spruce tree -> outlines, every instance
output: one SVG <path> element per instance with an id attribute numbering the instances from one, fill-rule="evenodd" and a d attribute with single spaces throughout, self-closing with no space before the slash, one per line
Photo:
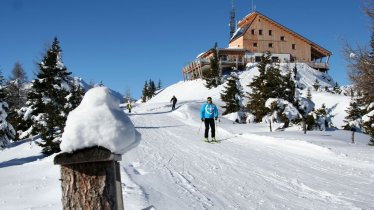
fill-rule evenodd
<path id="1" fill-rule="evenodd" d="M 67 97 L 67 104 L 65 112 L 68 113 L 77 107 L 78 107 L 82 100 L 84 95 L 85 94 L 83 88 L 79 85 L 81 84 L 73 84 L 69 95 Z"/>
<path id="2" fill-rule="evenodd" d="M 287 101 L 293 104 L 296 102 L 296 86 L 292 76 L 292 74 L 290 70 L 285 76 L 280 75 L 283 81 L 282 83 L 283 91 L 284 91 L 282 95 L 279 97 Z"/>
<path id="3" fill-rule="evenodd" d="M 318 91 L 320 87 L 320 85 L 318 79 L 316 79 L 314 84 L 313 85 L 313 86 L 316 92 L 317 91 Z"/>
<path id="4" fill-rule="evenodd" d="M 361 126 L 361 121 L 360 123 L 363 114 L 363 110 L 362 110 L 354 97 L 352 97 L 348 108 L 345 110 L 347 114 L 347 115 L 343 121 L 345 124 L 344 123 L 343 128 L 344 130 L 359 129 Z"/>
<path id="5" fill-rule="evenodd" d="M 146 80 L 142 91 L 142 103 L 145 103 L 148 99 L 149 91 L 148 93 L 149 86 L 148 88 L 148 83 Z"/>
<path id="6" fill-rule="evenodd" d="M 225 104 L 225 105 L 221 107 L 225 109 L 225 111 L 221 114 L 225 115 L 230 113 L 237 112 L 241 109 L 240 103 L 242 95 L 241 90 L 239 78 L 234 74 L 231 74 L 227 81 L 227 85 L 223 91 L 220 95 L 222 100 Z"/>
<path id="7" fill-rule="evenodd" d="M 23 130 L 25 127 L 22 118 L 18 113 L 19 109 L 25 105 L 27 100 L 27 90 L 26 86 L 27 82 L 27 76 L 22 66 L 19 62 L 16 62 L 11 72 L 11 74 L 7 83 L 7 102 L 9 106 L 8 122 L 12 124 L 16 130 Z M 16 133 L 14 140 L 18 140 L 18 134 Z"/>
<path id="8" fill-rule="evenodd" d="M 157 90 L 160 90 L 162 87 L 162 83 L 160 79 L 159 79 L 157 87 Z"/>
<path id="9" fill-rule="evenodd" d="M 307 90 L 307 99 L 312 100 L 312 97 L 311 90 L 309 87 Z"/>
<path id="10" fill-rule="evenodd" d="M 336 81 L 334 88 L 333 89 L 334 93 L 339 94 L 341 93 L 341 91 L 340 87 Z"/>
<path id="11" fill-rule="evenodd" d="M 297 65 L 295 64 L 293 69 L 294 79 L 297 80 L 298 80 L 299 76 L 298 78 L 298 72 Z"/>
<path id="12" fill-rule="evenodd" d="M 320 130 L 324 130 L 332 126 L 332 123 L 331 118 L 335 117 L 331 114 L 331 109 L 328 109 L 324 103 L 323 102 L 322 107 L 314 111 L 314 113 L 316 116 L 316 123 Z"/>
<path id="13" fill-rule="evenodd" d="M 372 103 L 367 106 L 366 105 L 366 110 L 365 114 L 363 118 L 363 131 L 371 136 L 369 143 L 370 146 L 374 146 L 374 102 L 372 102 Z"/>
<path id="14" fill-rule="evenodd" d="M 8 105 L 6 101 L 7 93 L 5 82 L 4 78 L 2 74 L 2 72 L 0 69 L 0 148 L 4 148 L 9 142 L 10 140 L 14 139 L 15 135 L 15 131 L 13 127 L 7 120 Z"/>
<path id="15" fill-rule="evenodd" d="M 156 87 L 154 81 L 150 79 L 149 81 L 148 94 L 149 99 L 153 97 L 154 96 L 156 91 Z"/>
<path id="16" fill-rule="evenodd" d="M 205 80 L 205 86 L 210 89 L 219 85 L 220 85 L 219 68 L 218 48 L 218 44 L 216 42 L 214 48 L 211 49 L 213 53 L 213 55 L 210 59 L 210 69 L 202 74 Z"/>
<path id="17" fill-rule="evenodd" d="M 59 45 L 59 39 L 55 38 L 50 48 L 46 53 L 42 61 L 38 64 L 39 68 L 36 79 L 32 81 L 32 84 L 27 103 L 28 107 L 21 109 L 21 114 L 23 111 L 26 124 L 31 123 L 30 129 L 28 129 L 28 133 L 33 135 L 40 134 L 41 142 L 38 144 L 43 148 L 42 153 L 49 155 L 60 151 L 59 145 L 61 141 L 61 135 L 62 135 L 68 113 L 67 111 L 68 97 L 71 85 L 71 78 L 69 78 L 70 73 L 64 65 L 62 61 L 62 51 Z"/>
<path id="18" fill-rule="evenodd" d="M 27 98 L 27 94 L 25 89 L 25 85 L 27 82 L 27 76 L 22 66 L 19 62 L 16 62 L 11 72 L 7 86 L 8 98 L 8 103 L 9 105 L 12 109 L 12 111 L 18 109 L 19 109 L 25 105 Z"/>
<path id="19" fill-rule="evenodd" d="M 270 98 L 269 95 L 268 91 L 266 88 L 266 82 L 267 84 L 266 75 L 267 65 L 269 65 L 272 63 L 271 59 L 271 55 L 272 54 L 268 53 L 267 54 L 263 54 L 260 61 L 258 65 L 259 75 L 254 77 L 252 81 L 252 82 L 247 86 L 251 88 L 251 92 L 247 92 L 248 101 L 247 108 L 251 114 L 253 114 L 255 118 L 254 121 L 257 122 L 261 122 L 262 119 L 269 111 L 267 107 L 265 107 L 265 103 L 268 98 Z"/>

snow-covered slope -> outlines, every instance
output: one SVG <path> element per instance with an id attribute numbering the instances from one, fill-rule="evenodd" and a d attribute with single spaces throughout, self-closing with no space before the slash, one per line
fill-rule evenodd
<path id="1" fill-rule="evenodd" d="M 129 116 L 138 132 L 143 136 L 138 147 L 125 154 L 121 163 L 121 174 L 125 210 L 152 209 L 172 210 L 179 209 L 359 209 L 374 209 L 374 156 L 373 147 L 366 146 L 370 138 L 366 135 L 356 133 L 356 144 L 350 144 L 350 132 L 341 130 L 309 132 L 305 135 L 295 127 L 282 131 L 270 132 L 267 124 L 235 124 L 223 117 L 217 125 L 217 137 L 220 143 L 210 144 L 202 142 L 203 129 L 199 116 L 199 109 L 207 96 L 212 96 L 216 103 L 221 104 L 219 97 L 220 88 L 207 91 L 201 80 L 178 83 L 166 88 L 150 101 L 144 104 L 137 104 Z M 42 158 L 39 153 L 40 149 L 32 140 L 11 144 L 7 149 L 0 151 L 0 209 L 62 209 L 59 176 L 59 168 L 52 163 L 53 157 Z M 329 107 L 336 104 L 337 118 L 343 116 L 343 108 L 349 101 L 348 97 L 322 92 L 311 92 L 318 106 L 324 102 Z M 252 69 L 240 75 L 242 83 L 248 82 L 249 75 L 255 75 L 256 69 Z M 170 99 L 174 94 L 178 98 L 177 109 L 171 113 Z M 309 81 L 315 81 L 311 76 Z"/>

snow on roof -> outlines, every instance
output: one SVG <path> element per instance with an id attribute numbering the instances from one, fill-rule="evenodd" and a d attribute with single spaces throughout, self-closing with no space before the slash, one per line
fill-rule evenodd
<path id="1" fill-rule="evenodd" d="M 133 124 L 124 112 L 119 108 L 120 100 L 108 87 L 97 87 L 89 90 L 85 95 L 80 105 L 76 109 L 69 113 L 64 132 L 62 136 L 62 141 L 60 147 L 63 152 L 72 152 L 76 150 L 96 146 L 101 146 L 106 148 L 117 154 L 122 154 L 137 146 L 140 140 L 140 136 L 135 129 Z"/>
<path id="2" fill-rule="evenodd" d="M 243 34 L 249 27 L 249 25 L 244 26 L 243 28 L 239 27 L 233 35 L 231 39 L 230 38 L 230 42 L 235 39 L 243 35 Z"/>

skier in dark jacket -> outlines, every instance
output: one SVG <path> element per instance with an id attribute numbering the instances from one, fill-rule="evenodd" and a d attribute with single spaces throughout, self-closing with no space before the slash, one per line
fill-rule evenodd
<path id="1" fill-rule="evenodd" d="M 177 98 L 175 96 L 175 95 L 171 98 L 170 102 L 174 103 L 172 105 L 172 110 L 175 110 L 175 106 L 177 102 Z"/>
<path id="2" fill-rule="evenodd" d="M 211 130 L 211 134 L 212 142 L 217 142 L 215 136 L 215 124 L 214 120 L 217 120 L 218 116 L 218 110 L 215 104 L 212 103 L 212 98 L 210 97 L 207 98 L 207 103 L 203 104 L 203 105 L 200 110 L 200 115 L 201 119 L 205 124 L 205 126 L 204 141 L 209 142 L 208 136 L 209 130 L 209 126 Z"/>

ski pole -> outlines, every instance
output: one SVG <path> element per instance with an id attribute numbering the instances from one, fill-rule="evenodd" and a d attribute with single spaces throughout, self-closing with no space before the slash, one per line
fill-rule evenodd
<path id="1" fill-rule="evenodd" d="M 198 134 L 199 134 L 203 123 L 203 121 L 202 121 L 198 130 Z"/>
<path id="2" fill-rule="evenodd" d="M 215 134 L 219 133 L 217 131 L 217 119 L 215 119 Z M 217 136 L 217 135 L 216 134 L 216 136 Z"/>

